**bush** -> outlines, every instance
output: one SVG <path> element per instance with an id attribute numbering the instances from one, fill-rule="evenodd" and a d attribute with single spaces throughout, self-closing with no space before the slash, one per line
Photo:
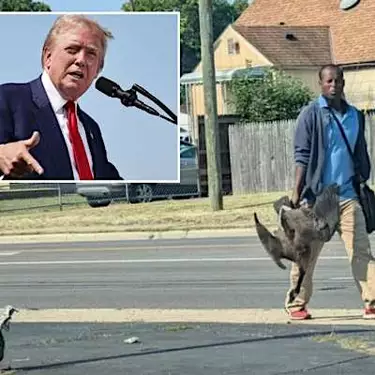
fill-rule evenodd
<path id="1" fill-rule="evenodd" d="M 251 122 L 259 122 L 295 119 L 298 115 L 301 108 L 314 98 L 314 93 L 300 80 L 290 76 L 277 69 L 271 68 L 267 68 L 263 77 L 248 77 L 234 78 L 229 85 L 229 90 L 232 103 L 234 105 L 236 114 L 240 115 L 242 119 Z"/>

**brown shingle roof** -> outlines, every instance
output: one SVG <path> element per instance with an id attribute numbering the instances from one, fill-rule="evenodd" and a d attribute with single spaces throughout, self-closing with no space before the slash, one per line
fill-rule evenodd
<path id="1" fill-rule="evenodd" d="M 236 25 L 257 26 L 262 26 L 279 25 L 283 21 L 285 25 L 302 26 L 329 26 L 331 33 L 331 42 L 334 61 L 341 64 L 375 61 L 375 45 L 374 41 L 375 37 L 374 23 L 375 17 L 375 0 L 361 0 L 359 4 L 354 8 L 345 12 L 339 8 L 340 0 L 289 0 L 285 1 L 263 0 L 254 0 L 238 19 L 235 23 Z"/>
<path id="2" fill-rule="evenodd" d="M 274 64 L 280 66 L 319 66 L 332 62 L 330 46 L 329 27 L 304 27 L 299 26 L 295 27 L 285 26 L 249 26 L 233 25 L 233 28 L 247 40 L 252 45 L 256 48 L 268 59 Z"/>

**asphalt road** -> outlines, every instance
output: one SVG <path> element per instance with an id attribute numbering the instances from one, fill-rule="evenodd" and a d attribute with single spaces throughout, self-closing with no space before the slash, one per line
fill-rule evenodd
<path id="1" fill-rule="evenodd" d="M 19 324 L 15 325 L 7 336 L 9 348 L 3 366 L 10 365 L 12 369 L 17 369 L 16 374 L 69 375 L 79 375 L 83 374 L 98 375 L 111 374 L 144 375 L 279 375 L 307 373 L 317 375 L 351 375 L 355 374 L 374 375 L 375 356 L 343 348 L 329 341 L 319 343 L 318 338 L 329 336 L 332 332 L 332 328 L 326 327 L 299 325 L 238 325 L 216 324 L 188 324 L 182 327 L 174 324 L 76 324 Z M 357 340 L 361 343 L 368 339 L 375 343 L 375 332 L 364 327 L 348 327 L 334 329 L 335 338 L 346 340 Z M 136 334 L 141 341 L 131 345 L 125 344 L 123 340 Z"/>
<path id="2" fill-rule="evenodd" d="M 160 240 L 62 243 L 54 244 L 12 244 L 0 245 L 0 299 L 3 303 L 31 309 L 56 308 L 213 308 L 282 308 L 285 293 L 288 286 L 289 272 L 279 269 L 260 246 L 257 237 L 238 237 L 177 240 Z M 321 308 L 362 308 L 360 298 L 351 276 L 350 268 L 345 251 L 339 239 L 333 239 L 323 250 L 316 269 L 314 295 L 310 307 Z"/>
<path id="3" fill-rule="evenodd" d="M 281 270 L 269 259 L 255 237 L 164 240 L 44 244 L 0 245 L 0 299 L 3 305 L 12 304 L 22 309 L 68 308 L 155 308 L 166 309 L 189 308 L 199 309 L 254 308 L 282 308 L 284 293 L 288 285 L 288 271 Z M 44 323 L 14 323 L 6 334 L 6 355 L 0 367 L 13 369 L 17 375 L 25 373 L 76 375 L 86 373 L 93 375 L 113 374 L 172 375 L 296 374 L 308 372 L 314 374 L 373 374 L 375 362 L 374 351 L 361 352 L 357 349 L 364 343 L 375 347 L 375 330 L 373 326 L 355 326 L 334 324 L 321 326 L 313 325 L 306 322 L 287 324 L 226 324 L 182 322 L 176 323 L 123 322 L 119 323 Z M 332 240 L 325 248 L 318 263 L 315 276 L 315 293 L 311 308 L 361 308 L 361 302 L 350 273 L 349 263 L 340 241 Z M 132 345 L 123 341 L 135 335 L 139 340 Z M 330 340 L 317 341 L 317 335 Z M 341 347 L 348 342 L 352 345 L 346 348 Z"/>

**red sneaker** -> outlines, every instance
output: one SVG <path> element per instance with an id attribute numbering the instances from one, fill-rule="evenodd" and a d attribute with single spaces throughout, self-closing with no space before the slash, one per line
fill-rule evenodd
<path id="1" fill-rule="evenodd" d="M 375 307 L 367 307 L 369 308 L 365 308 L 363 315 L 363 318 L 366 319 L 375 319 Z"/>
<path id="2" fill-rule="evenodd" d="M 297 311 L 289 311 L 288 313 L 291 320 L 304 320 L 311 319 L 312 317 L 310 313 L 308 312 L 306 308 L 302 308 L 301 310 Z"/>

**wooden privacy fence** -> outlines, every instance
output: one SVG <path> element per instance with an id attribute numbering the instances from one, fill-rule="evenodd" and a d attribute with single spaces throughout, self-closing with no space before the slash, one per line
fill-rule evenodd
<path id="1" fill-rule="evenodd" d="M 230 125 L 228 129 L 231 170 L 232 190 L 233 194 L 238 194 L 256 192 L 285 191 L 293 188 L 295 172 L 293 143 L 296 120 L 287 120 L 287 121 L 256 123 L 239 123 Z M 372 172 L 370 178 L 370 183 L 374 184 L 375 152 L 375 114 L 366 115 L 366 138 L 372 166 Z"/>

